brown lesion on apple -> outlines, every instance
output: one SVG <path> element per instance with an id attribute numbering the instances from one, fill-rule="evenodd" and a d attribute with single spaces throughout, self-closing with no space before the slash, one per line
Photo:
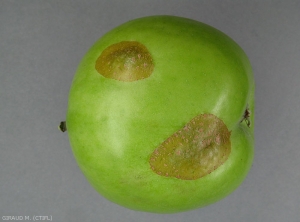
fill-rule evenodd
<path id="1" fill-rule="evenodd" d="M 96 61 L 95 68 L 99 74 L 107 78 L 121 81 L 130 82 L 139 80 L 147 78 L 152 74 L 154 68 L 154 64 L 153 59 L 151 55 L 146 46 L 136 41 L 121 41 L 121 42 L 108 46 L 101 54 Z"/>
<path id="2" fill-rule="evenodd" d="M 171 177 L 186 180 L 195 180 L 209 174 L 223 164 L 229 157 L 231 150 L 231 143 L 230 139 L 231 133 L 223 121 L 213 114 L 202 114 L 195 117 L 183 127 L 168 138 L 158 147 L 154 151 L 151 155 L 149 161 L 151 169 L 160 176 Z"/>

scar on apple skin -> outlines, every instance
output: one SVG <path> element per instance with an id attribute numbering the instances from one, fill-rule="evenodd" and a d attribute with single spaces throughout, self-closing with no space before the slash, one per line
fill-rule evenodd
<path id="1" fill-rule="evenodd" d="M 231 133 L 223 121 L 213 114 L 202 114 L 195 117 L 180 129 L 160 144 L 153 152 L 150 157 L 149 161 L 151 169 L 157 174 L 163 176 L 176 178 L 184 180 L 195 180 L 205 176 L 220 167 L 229 157 L 231 150 L 231 143 L 230 139 Z"/>
<path id="2" fill-rule="evenodd" d="M 130 82 L 139 80 L 147 78 L 152 74 L 154 67 L 153 59 L 150 53 L 146 47 L 142 44 L 136 41 L 121 41 L 121 42 L 108 46 L 101 54 L 96 61 L 95 68 L 99 74 L 107 78 L 126 82 Z"/>

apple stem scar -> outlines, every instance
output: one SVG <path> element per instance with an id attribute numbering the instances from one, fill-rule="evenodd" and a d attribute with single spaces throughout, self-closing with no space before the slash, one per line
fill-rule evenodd
<path id="1" fill-rule="evenodd" d="M 67 131 L 66 122 L 67 121 L 64 121 L 60 122 L 60 123 L 59 127 L 58 127 L 60 131 L 64 132 Z"/>

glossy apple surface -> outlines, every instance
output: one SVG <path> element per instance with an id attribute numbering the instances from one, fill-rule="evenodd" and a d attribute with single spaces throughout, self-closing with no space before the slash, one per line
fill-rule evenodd
<path id="1" fill-rule="evenodd" d="M 130 21 L 107 33 L 94 44 L 81 61 L 71 86 L 66 122 L 72 150 L 80 168 L 93 187 L 106 198 L 122 206 L 136 210 L 160 213 L 171 213 L 189 210 L 204 206 L 222 199 L 238 187 L 246 176 L 252 164 L 254 140 L 253 136 L 254 124 L 254 81 L 249 61 L 242 49 L 231 39 L 221 32 L 205 24 L 188 19 L 170 16 L 151 16 Z"/>

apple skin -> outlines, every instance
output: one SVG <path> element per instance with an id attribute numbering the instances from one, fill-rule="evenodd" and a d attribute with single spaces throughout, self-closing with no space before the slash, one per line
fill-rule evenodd
<path id="1" fill-rule="evenodd" d="M 249 60 L 241 48 L 228 36 L 212 27 L 190 19 L 172 16 L 150 16 L 130 21 L 108 32 L 93 45 L 83 58 L 74 77 L 70 91 L 66 123 L 71 146 L 78 165 L 90 183 L 98 192 L 111 201 L 134 210 L 158 213 L 174 213 L 199 208 L 218 201 L 232 192 L 242 183 L 251 167 L 254 149 L 254 81 Z M 192 180 L 186 180 L 158 175 L 150 168 L 149 159 L 156 147 L 196 116 L 205 113 L 210 113 L 221 119 L 230 131 L 231 151 L 229 157 L 223 164 L 206 176 Z M 95 70 L 95 62 L 103 51 L 111 45 L 123 41 L 136 41 L 146 46 L 153 58 L 154 68 L 152 73 L 148 78 L 130 82 L 121 81 L 104 77 Z M 252 124 L 248 127 L 243 118 L 247 106 L 251 113 L 249 120 Z"/>

